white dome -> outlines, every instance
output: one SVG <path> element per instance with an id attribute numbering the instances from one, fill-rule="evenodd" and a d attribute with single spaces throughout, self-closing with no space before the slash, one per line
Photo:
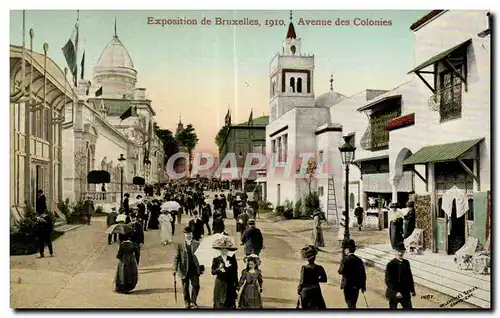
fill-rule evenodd
<path id="1" fill-rule="evenodd" d="M 334 105 L 339 103 L 348 97 L 346 97 L 346 96 L 331 90 L 321 95 L 317 98 L 315 100 L 314 107 L 321 108 L 329 108 Z"/>
<path id="2" fill-rule="evenodd" d="M 134 69 L 134 65 L 128 52 L 121 42 L 117 36 L 114 36 L 112 40 L 108 44 L 102 52 L 97 64 L 96 63 L 96 68 L 125 68 Z"/>

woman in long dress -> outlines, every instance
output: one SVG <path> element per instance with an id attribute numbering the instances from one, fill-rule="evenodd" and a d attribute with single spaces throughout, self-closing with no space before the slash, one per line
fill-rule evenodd
<path id="1" fill-rule="evenodd" d="M 344 238 L 344 234 L 346 223 L 346 213 L 347 212 L 343 211 L 339 226 L 338 235 L 338 239 L 340 243 L 342 242 Z"/>
<path id="2" fill-rule="evenodd" d="M 162 244 L 166 245 L 172 242 L 172 227 L 171 223 L 173 219 L 170 213 L 166 212 L 161 214 L 158 219 L 160 226 L 160 237 Z"/>
<path id="3" fill-rule="evenodd" d="M 120 235 L 120 244 L 119 249 L 117 255 L 118 263 L 115 278 L 115 292 L 120 293 L 128 293 L 133 290 L 136 286 L 138 281 L 138 269 L 135 255 L 139 253 L 137 245 L 130 240 L 130 234 Z"/>
<path id="4" fill-rule="evenodd" d="M 310 245 L 302 249 L 301 253 L 303 259 L 307 261 L 308 265 L 303 265 L 301 269 L 300 280 L 298 287 L 298 293 L 299 297 L 297 307 L 304 309 L 326 309 L 326 305 L 323 298 L 321 290 L 320 283 L 327 283 L 327 276 L 324 268 L 320 265 L 315 264 L 315 260 L 318 250 L 314 246 Z"/>
<path id="5" fill-rule="evenodd" d="M 258 266 L 259 262 L 259 257 L 256 255 L 249 255 L 246 259 L 247 266 L 242 272 L 238 288 L 241 292 L 238 305 L 240 306 L 238 307 L 243 309 L 251 308 L 262 308 L 262 301 L 261 297 L 263 280 L 262 278 L 262 274 Z"/>
<path id="6" fill-rule="evenodd" d="M 214 308 L 236 308 L 236 304 L 238 279 L 237 264 L 236 257 L 227 255 L 229 251 L 236 251 L 237 249 L 234 245 L 233 241 L 227 236 L 222 236 L 215 241 L 212 246 L 215 249 L 219 250 L 220 255 L 212 259 L 211 274 L 216 276 L 213 295 L 213 303 Z"/>
<path id="7" fill-rule="evenodd" d="M 312 241 L 314 246 L 318 248 L 321 247 L 325 247 L 324 239 L 322 230 L 321 226 L 322 222 L 322 212 L 319 211 L 314 214 L 313 215 L 313 222 Z"/>

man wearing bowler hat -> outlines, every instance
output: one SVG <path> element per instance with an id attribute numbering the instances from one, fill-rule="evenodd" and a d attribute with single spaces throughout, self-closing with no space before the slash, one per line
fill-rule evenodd
<path id="1" fill-rule="evenodd" d="M 399 243 L 395 251 L 395 258 L 393 259 L 387 264 L 385 272 L 385 280 L 387 288 L 386 291 L 386 296 L 389 301 L 389 309 L 397 309 L 399 302 L 404 309 L 412 309 L 411 296 L 416 296 L 414 282 L 409 261 L 403 258 L 406 250 L 403 243 Z"/>
<path id="2" fill-rule="evenodd" d="M 354 240 L 350 239 L 347 243 L 348 253 L 345 257 L 338 271 L 338 273 L 342 276 L 340 288 L 343 290 L 345 300 L 349 309 L 355 309 L 359 294 L 359 289 L 364 293 L 366 290 L 366 271 L 362 260 L 354 254 L 356 248 Z"/>

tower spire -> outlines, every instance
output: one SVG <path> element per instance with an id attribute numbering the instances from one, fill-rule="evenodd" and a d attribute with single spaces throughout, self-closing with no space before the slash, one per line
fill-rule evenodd
<path id="1" fill-rule="evenodd" d="M 117 31 L 117 23 L 116 18 L 115 16 L 114 25 L 114 37 L 117 38 L 118 38 Z"/>
<path id="2" fill-rule="evenodd" d="M 333 75 L 332 73 L 329 82 L 330 80 L 330 90 L 333 91 L 333 86 L 334 78 L 333 80 Z"/>
<path id="3" fill-rule="evenodd" d="M 286 37 L 288 39 L 296 39 L 296 35 L 293 23 L 292 21 L 293 17 L 292 11 L 290 11 L 290 21 Z"/>

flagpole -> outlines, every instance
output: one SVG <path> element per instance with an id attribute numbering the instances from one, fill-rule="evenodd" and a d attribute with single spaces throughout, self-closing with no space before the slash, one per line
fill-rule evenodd
<path id="1" fill-rule="evenodd" d="M 77 15 L 76 30 L 76 34 L 75 53 L 75 57 L 76 71 L 74 77 L 75 75 L 75 87 L 78 87 L 78 55 L 79 29 L 79 10 L 77 10 Z"/>

